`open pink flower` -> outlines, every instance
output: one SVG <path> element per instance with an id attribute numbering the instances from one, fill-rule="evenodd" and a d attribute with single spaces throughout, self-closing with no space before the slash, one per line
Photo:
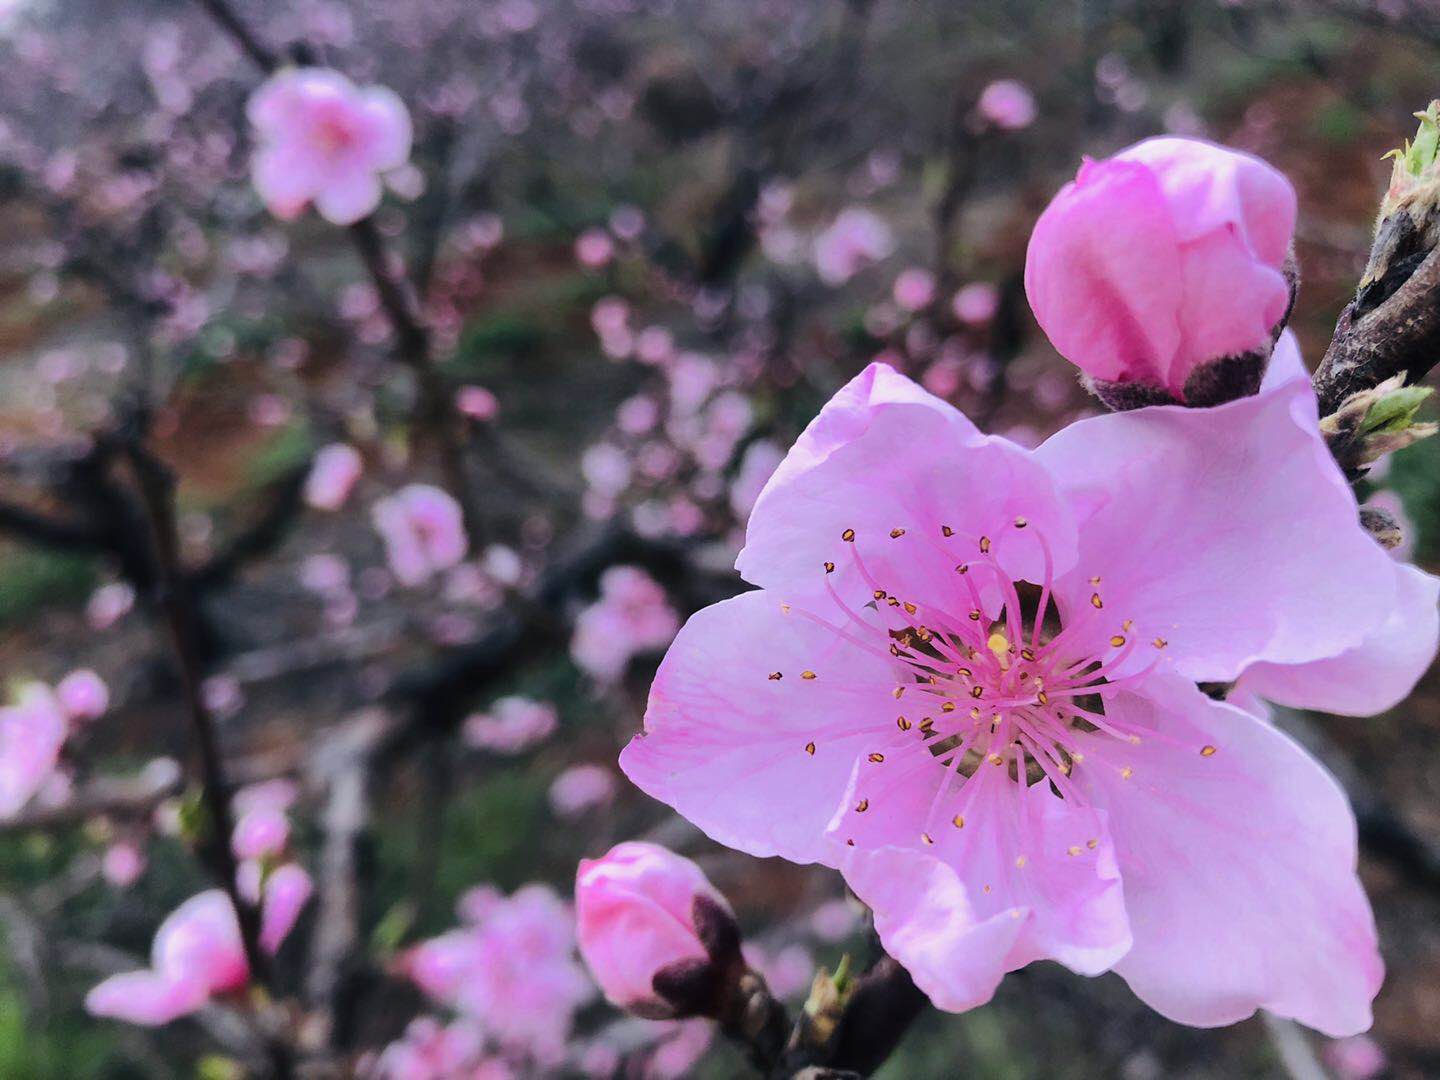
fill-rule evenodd
<path id="1" fill-rule="evenodd" d="M 1023 129 L 1033 123 L 1036 115 L 1036 105 L 1033 95 L 1023 83 L 1012 79 L 1001 79 L 988 84 L 982 92 L 976 106 L 976 112 L 981 119 L 1002 129 L 1011 130 Z"/>
<path id="2" fill-rule="evenodd" d="M 618 844 L 599 860 L 582 860 L 578 867 L 575 892 L 580 952 L 609 1001 L 618 1006 L 651 1015 L 665 1008 L 652 983 L 656 974 L 669 966 L 688 960 L 705 961 L 709 955 L 700 940 L 695 917 L 695 901 L 700 896 L 729 913 L 728 903 L 694 862 L 653 843 L 635 841 Z"/>
<path id="3" fill-rule="evenodd" d="M 620 566 L 608 569 L 600 578 L 600 598 L 577 617 L 571 652 L 578 665 L 597 679 L 608 682 L 618 679 L 634 656 L 669 644 L 679 626 L 679 618 L 666 600 L 663 588 L 638 567 Z"/>
<path id="4" fill-rule="evenodd" d="M 197 1010 L 213 996 L 241 989 L 249 979 L 249 969 L 234 907 L 223 890 L 213 889 L 190 898 L 164 920 L 153 941 L 151 969 L 111 976 L 90 991 L 84 1004 L 90 1014 L 147 1026 L 163 1025 Z M 261 917 L 260 945 L 273 955 L 292 928 L 312 890 L 308 873 L 294 865 L 277 869 L 266 882 Z"/>
<path id="5" fill-rule="evenodd" d="M 108 710 L 110 698 L 107 685 L 97 673 L 89 669 L 77 669 L 64 677 L 55 687 L 55 695 L 70 720 L 97 720 Z"/>
<path id="6" fill-rule="evenodd" d="M 13 705 L 0 707 L 0 819 L 14 816 L 40 791 L 55 773 L 68 729 L 68 720 L 62 705 L 48 686 L 36 681 L 21 688 Z"/>
<path id="7" fill-rule="evenodd" d="M 550 786 L 548 795 L 551 806 L 557 815 L 567 818 L 579 817 L 588 811 L 608 805 L 615 795 L 616 781 L 614 773 L 609 768 L 587 763 L 570 767 L 560 774 Z"/>
<path id="8" fill-rule="evenodd" d="M 842 211 L 831 225 L 817 236 L 814 243 L 814 263 L 821 279 L 829 285 L 836 286 L 843 284 L 866 266 L 889 256 L 895 247 L 892 230 L 878 215 L 862 207 L 851 207 Z"/>
<path id="9" fill-rule="evenodd" d="M 467 718 L 463 726 L 464 741 L 470 746 L 504 754 L 517 754 L 546 739 L 555 731 L 558 723 L 558 715 L 554 705 L 516 695 L 497 699 L 488 713 L 477 713 Z"/>
<path id="10" fill-rule="evenodd" d="M 1262 359 L 1290 305 L 1292 287 L 1284 271 L 1296 218 L 1296 195 L 1286 177 L 1258 158 L 1197 140 L 1169 137 L 1146 140 L 1105 161 L 1085 161 L 1074 182 L 1062 189 L 1036 223 L 1027 254 L 1024 284 L 1037 320 L 1059 352 L 1101 383 L 1133 383 L 1180 402 L 1206 389 L 1190 379 L 1214 361 L 1254 354 Z"/>
<path id="11" fill-rule="evenodd" d="M 442 489 L 427 484 L 410 484 L 372 506 L 372 520 L 383 541 L 391 570 L 403 585 L 416 586 L 424 583 L 439 572 L 455 566 L 464 558 L 468 545 L 461 508 L 454 498 Z"/>
<path id="12" fill-rule="evenodd" d="M 575 1010 L 591 998 L 595 991 L 574 957 L 574 921 L 569 907 L 547 886 L 529 885 L 506 898 L 486 893 L 484 905 L 473 905 L 469 924 L 420 944 L 407 954 L 404 965 L 412 980 L 430 997 L 472 1020 L 501 1045 L 532 1057 L 540 1065 L 553 1065 L 562 1058 Z"/>
<path id="13" fill-rule="evenodd" d="M 873 911 L 881 940 L 939 1006 L 956 1011 L 987 1001 L 1004 973 L 1046 957 L 1087 975 L 1113 969 L 1166 1017 L 1202 1026 L 1234 1022 L 1262 1006 L 1335 1035 L 1364 1030 L 1382 974 L 1371 913 L 1356 876 L 1355 821 L 1337 784 L 1287 737 L 1246 711 L 1208 697 L 1195 684 L 1264 671 L 1264 691 L 1282 702 L 1299 696 L 1284 674 L 1303 670 L 1307 704 L 1378 707 L 1408 691 L 1435 653 L 1435 579 L 1396 564 L 1359 528 L 1354 497 L 1318 435 L 1315 397 L 1290 338 L 1283 338 L 1262 393 L 1210 409 L 1153 408 L 1078 421 L 1033 452 L 979 432 L 963 415 L 892 371 L 874 364 L 835 396 L 799 439 L 755 506 L 737 568 L 759 589 L 699 612 L 681 631 L 656 675 L 642 733 L 620 758 L 628 777 L 722 842 L 755 855 L 834 865 Z M 1420 646 L 1396 650 L 1393 617 L 1412 606 L 1428 608 L 1410 627 Z"/>
<path id="14" fill-rule="evenodd" d="M 86 999 L 86 1008 L 91 1014 L 149 1026 L 164 1024 L 199 1009 L 211 996 L 241 988 L 248 980 L 248 968 L 234 909 L 224 891 L 215 888 L 191 898 L 170 914 L 160 926 L 153 943 L 151 969 L 113 976 L 92 989 Z"/>
<path id="15" fill-rule="evenodd" d="M 312 201 L 320 215 L 336 225 L 349 225 L 371 214 L 381 202 L 383 174 L 402 168 L 408 159 L 412 135 L 410 116 L 396 93 L 382 86 L 358 87 L 337 71 L 318 68 L 287 68 L 272 76 L 252 94 L 246 110 L 258 141 L 251 168 L 255 188 L 271 212 L 282 219 L 294 218 Z"/>
<path id="16" fill-rule="evenodd" d="M 317 509 L 333 511 L 343 506 L 363 472 L 363 459 L 354 447 L 346 443 L 331 443 L 317 452 L 306 480 L 304 495 L 307 504 Z"/>

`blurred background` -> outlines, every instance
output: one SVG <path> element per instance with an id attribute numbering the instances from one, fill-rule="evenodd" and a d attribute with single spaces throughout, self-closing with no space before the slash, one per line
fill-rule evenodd
<path id="1" fill-rule="evenodd" d="M 416 146 L 373 221 L 420 292 L 434 357 L 465 418 L 464 483 L 474 498 L 465 560 L 415 572 L 398 560 L 374 507 L 408 485 L 453 483 L 354 237 L 312 215 L 279 223 L 250 189 L 244 101 L 263 77 L 199 5 L 174 0 L 0 0 L 0 674 L 9 686 L 92 667 L 109 684 L 110 710 L 70 741 L 54 782 L 0 831 L 0 1077 L 229 1076 L 220 1015 L 149 1031 L 86 1018 L 79 1003 L 98 977 L 145 953 L 160 917 L 208 881 L 184 843 L 189 791 L 162 759 L 190 760 L 190 733 L 155 605 L 154 576 L 99 436 L 144 401 L 153 445 L 176 473 L 183 561 L 201 608 L 204 691 L 237 781 L 293 780 L 295 851 L 316 875 L 335 844 L 335 780 L 348 738 L 365 741 L 362 811 L 341 840 L 355 856 L 356 947 L 329 987 L 341 1047 L 377 1050 L 430 1008 L 396 970 L 404 948 L 455 925 L 454 903 L 472 886 L 547 882 L 568 899 L 577 860 L 624 838 L 656 837 L 697 858 L 732 900 L 774 985 L 799 1000 L 815 967 L 867 949 L 837 875 L 724 852 L 627 785 L 614 760 L 640 721 L 650 676 L 679 619 L 741 587 L 729 570 L 752 502 L 785 449 L 835 388 L 879 356 L 995 431 L 1029 445 L 1096 407 L 1032 322 L 1020 283 L 1031 222 L 1080 162 L 1158 132 L 1205 136 L 1264 156 L 1298 187 L 1301 288 L 1293 324 L 1313 365 L 1361 272 L 1392 149 L 1440 86 L 1440 12 L 1431 1 L 1150 0 L 237 0 L 235 9 L 264 44 L 394 88 L 412 110 Z M 1086 980 L 1042 963 L 1006 979 L 993 1005 L 964 1016 L 928 1015 L 883 1072 L 884 1077 L 1195 1077 L 1440 1076 L 1440 680 L 1429 678 L 1404 707 L 1369 721 L 1282 717 L 1343 779 L 1362 816 L 1363 876 L 1377 909 L 1389 975 L 1376 1006 L 1375 1046 L 1335 1046 L 1258 1018 L 1218 1032 L 1184 1029 L 1148 1012 L 1115 976 Z M 614 1075 L 741 1075 L 733 1049 L 632 1027 L 595 1002 L 577 1014 L 569 1075 L 589 1052 Z M 1428 441 L 1373 473 L 1363 495 L 1404 514 L 1417 562 L 1440 564 L 1440 440 Z M 312 906 L 280 960 L 281 985 L 306 986 L 321 920 Z M 359 477 L 334 500 L 318 490 L 316 453 L 339 443 L 358 451 Z"/>

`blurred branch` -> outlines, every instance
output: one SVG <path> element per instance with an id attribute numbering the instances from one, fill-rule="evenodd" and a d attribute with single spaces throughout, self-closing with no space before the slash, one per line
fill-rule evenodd
<path id="1" fill-rule="evenodd" d="M 168 759 L 158 759 L 136 776 L 121 778 L 101 777 L 90 781 L 59 806 L 33 806 L 15 817 L 0 821 L 0 834 L 80 823 L 97 816 L 127 816 L 148 817 L 162 801 L 181 791 L 183 777 L 179 766 Z"/>
<path id="2" fill-rule="evenodd" d="M 234 825 L 231 804 L 232 790 L 227 780 L 214 719 L 205 703 L 202 690 L 203 670 L 199 647 L 199 620 L 190 586 L 181 567 L 174 509 L 173 478 L 169 471 L 141 445 L 138 434 L 132 434 L 124 446 L 148 520 L 160 606 L 168 628 L 190 718 L 202 775 L 202 797 L 209 818 L 197 848 L 235 908 L 250 974 L 261 985 L 270 986 L 271 968 L 260 942 L 259 911 L 240 894 L 238 882 L 238 864 L 230 843 Z M 282 1079 L 293 1075 L 290 1051 L 281 1038 L 266 1038 L 273 1073 Z"/>

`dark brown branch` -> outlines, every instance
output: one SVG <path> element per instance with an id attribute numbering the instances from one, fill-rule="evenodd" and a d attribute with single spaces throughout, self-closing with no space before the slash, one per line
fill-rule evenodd
<path id="1" fill-rule="evenodd" d="M 1356 318 L 1358 300 L 1350 303 L 1341 314 L 1331 343 L 1315 374 L 1314 381 L 1322 416 L 1331 414 L 1351 393 L 1372 387 L 1390 377 L 1403 372 L 1411 384 L 1424 377 L 1440 358 L 1440 248 L 1432 249 L 1418 267 L 1386 301 Z"/>
<path id="2" fill-rule="evenodd" d="M 281 61 L 279 55 L 273 52 L 256 38 L 224 0 L 197 0 L 200 4 L 226 32 L 247 57 L 267 73 L 276 69 Z"/>
<path id="3" fill-rule="evenodd" d="M 134 437 L 126 447 L 150 531 L 159 602 L 169 634 L 194 735 L 202 782 L 202 798 L 209 818 L 198 849 L 234 906 L 251 975 L 260 985 L 270 985 L 270 965 L 260 942 L 260 912 L 239 893 L 238 864 L 230 845 L 233 823 L 230 785 L 226 777 L 215 721 L 203 699 L 203 667 L 199 648 L 200 624 L 192 595 L 181 565 L 174 509 L 173 477 Z M 275 1076 L 288 1079 L 293 1073 L 288 1049 L 279 1038 L 266 1038 Z"/>
<path id="4" fill-rule="evenodd" d="M 201 591 L 226 583 L 246 564 L 271 552 L 282 542 L 291 524 L 304 509 L 304 489 L 312 464 L 308 460 L 294 468 L 277 482 L 265 495 L 265 503 L 248 526 L 229 540 L 225 547 L 205 564 L 191 573 L 190 578 L 193 587 Z"/>

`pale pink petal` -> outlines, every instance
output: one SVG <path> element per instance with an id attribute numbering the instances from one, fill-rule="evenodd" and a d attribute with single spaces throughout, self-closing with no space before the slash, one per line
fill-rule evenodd
<path id="1" fill-rule="evenodd" d="M 893 731 L 894 676 L 886 657 L 864 651 L 794 611 L 783 615 L 778 597 L 760 590 L 725 601 L 694 615 L 676 638 L 652 685 L 643 733 L 632 740 L 619 759 L 624 772 L 638 787 L 674 808 L 721 843 L 758 856 L 780 855 L 798 862 L 833 862 L 834 854 L 823 834 L 846 788 L 855 754 L 873 744 L 875 731 Z"/>
<path id="2" fill-rule="evenodd" d="M 209 996 L 203 982 L 196 978 L 170 978 L 151 971 L 136 971 L 110 977 L 95 987 L 86 995 L 85 1008 L 93 1016 L 110 1018 L 145 1026 L 163 1025 L 195 1011 L 205 1004 Z"/>
<path id="3" fill-rule="evenodd" d="M 1237 684 L 1236 691 L 1252 693 L 1284 705 L 1347 715 L 1368 716 L 1393 708 L 1406 698 L 1434 660 L 1440 636 L 1440 614 L 1436 614 L 1440 580 L 1408 564 L 1396 564 L 1396 602 L 1387 620 L 1357 645 L 1331 658 L 1304 664 L 1286 665 L 1259 663 L 1247 668 Z"/>
<path id="4" fill-rule="evenodd" d="M 333 224 L 343 226 L 353 224 L 369 215 L 378 207 L 382 194 L 382 186 L 377 174 L 356 170 L 350 170 L 343 174 L 331 176 L 323 187 L 314 193 L 314 203 L 320 215 Z"/>
<path id="5" fill-rule="evenodd" d="M 1395 594 L 1392 562 L 1359 526 L 1354 495 L 1318 433 L 1315 398 L 1287 336 L 1276 349 L 1275 372 L 1263 393 L 1210 409 L 1152 408 L 1080 420 L 1054 436 L 1035 452 L 1082 514 L 1080 557 L 1073 572 L 1056 587 L 1069 619 L 1079 619 L 1097 595 L 1104 607 L 1089 614 L 1095 635 L 1112 635 L 1129 619 L 1137 642 L 1167 641 L 1164 653 L 1181 673 L 1198 680 L 1233 680 L 1246 665 L 1260 661 L 1294 663 L 1330 657 L 1357 645 L 1387 616 Z"/>
<path id="6" fill-rule="evenodd" d="M 1221 229 L 1181 246 L 1183 300 L 1179 314 L 1183 342 L 1169 388 L 1178 396 L 1184 389 L 1184 377 L 1199 364 L 1222 357 L 1242 355 L 1269 341 L 1273 328 L 1284 316 L 1290 304 L 1290 286 L 1280 270 L 1257 260 L 1232 231 Z M 1247 297 L 1244 304 L 1233 303 L 1236 292 Z"/>
<path id="7" fill-rule="evenodd" d="M 400 97 L 387 87 L 373 86 L 360 91 L 358 105 L 360 116 L 363 121 L 368 164 L 374 171 L 383 172 L 400 167 L 409 158 L 412 136 L 412 127 L 409 113 Z"/>
<path id="8" fill-rule="evenodd" d="M 1038 323 L 1060 353 L 1094 377 L 1117 381 L 1148 375 L 1165 384 L 1181 341 L 1179 314 L 1183 285 L 1176 233 L 1158 181 L 1150 169 L 1133 161 L 1086 162 L 1074 183 L 1062 190 L 1036 223 L 1027 249 L 1025 289 Z"/>
<path id="9" fill-rule="evenodd" d="M 212 889 L 190 898 L 167 917 L 158 930 L 152 948 L 152 966 L 157 973 L 170 980 L 200 979 L 210 993 L 224 991 L 243 986 L 249 976 L 238 922 L 233 905 L 224 890 Z"/>
<path id="10" fill-rule="evenodd" d="M 272 214 L 282 219 L 290 219 L 297 216 L 316 193 L 320 183 L 320 172 L 316 163 L 308 155 L 277 146 L 258 148 L 252 159 L 252 181 L 258 194 Z"/>
<path id="11" fill-rule="evenodd" d="M 1337 1037 L 1366 1030 L 1383 973 L 1372 915 L 1356 874 L 1356 825 L 1338 784 L 1284 734 L 1238 708 L 1212 701 L 1183 679 L 1157 676 L 1145 685 L 1150 698 L 1122 691 L 1107 699 L 1105 714 L 1143 733 L 1136 742 L 1076 733 L 1085 761 L 1074 772 L 1075 782 L 1106 810 L 1124 880 L 1135 946 L 1115 967 L 1146 1002 L 1171 1019 L 1200 1027 L 1234 1023 L 1262 1007 Z"/>
<path id="12" fill-rule="evenodd" d="M 970 907 L 967 892 L 951 866 L 912 849 L 883 848 L 850 857 L 846 862 L 846 877 L 859 898 L 874 908 L 875 930 L 886 950 L 908 970 L 918 987 L 940 1008 L 957 1013 L 988 1002 L 1008 968 L 1005 960 L 1024 926 L 1024 909 L 1012 909 L 981 920 Z"/>
<path id="13" fill-rule="evenodd" d="M 1045 564 L 1038 534 L 1049 548 L 1054 566 L 1063 569 L 1073 560 L 1074 526 L 1069 510 L 1057 500 L 1049 477 L 1019 448 L 1003 439 L 983 436 L 959 412 L 884 365 L 873 364 L 834 397 L 808 427 L 766 485 L 752 511 L 737 568 L 750 582 L 780 590 L 822 590 L 828 561 L 836 566 L 831 584 L 846 596 L 877 587 L 903 600 L 948 604 L 960 612 L 973 606 L 954 574 L 956 565 L 978 557 L 983 543 L 1010 573 L 1038 582 Z M 984 589 L 994 585 L 991 574 L 977 574 Z"/>
<path id="14" fill-rule="evenodd" d="M 278 868 L 271 873 L 265 882 L 260 933 L 260 945 L 268 952 L 275 953 L 293 928 L 314 890 L 311 876 L 299 864 L 290 863 Z"/>

